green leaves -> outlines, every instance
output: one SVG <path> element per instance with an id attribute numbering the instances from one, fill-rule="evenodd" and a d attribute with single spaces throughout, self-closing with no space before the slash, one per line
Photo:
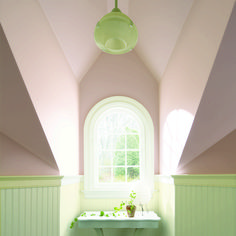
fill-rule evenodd
<path id="1" fill-rule="evenodd" d="M 134 204 L 133 203 L 136 197 L 136 193 L 132 190 L 129 196 L 130 198 L 130 200 L 128 202 L 129 206 L 130 204 L 132 209 L 134 206 Z"/>
<path id="2" fill-rule="evenodd" d="M 122 210 L 124 205 L 125 205 L 125 202 L 122 201 L 120 204 L 120 205 L 119 209 L 118 207 L 114 207 L 115 213 L 116 213 L 121 210 Z"/>
<path id="3" fill-rule="evenodd" d="M 104 211 L 101 211 L 99 216 L 104 216 L 105 212 L 104 214 Z"/>
<path id="4" fill-rule="evenodd" d="M 75 218 L 74 219 L 71 223 L 70 228 L 72 229 L 74 226 L 75 222 L 79 221 L 77 220 L 79 219 Z M 86 213 L 85 212 L 85 214 L 86 214 Z"/>
<path id="5" fill-rule="evenodd" d="M 72 229 L 74 225 L 74 221 L 72 221 L 70 227 Z"/>

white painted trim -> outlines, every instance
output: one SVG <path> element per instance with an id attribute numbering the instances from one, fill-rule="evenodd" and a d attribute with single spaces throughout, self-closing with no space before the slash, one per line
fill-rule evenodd
<path id="1" fill-rule="evenodd" d="M 128 199 L 128 197 L 130 193 L 130 191 L 105 191 L 94 190 L 90 191 L 82 191 L 84 194 L 85 198 L 92 199 L 96 198 L 97 199 Z"/>
<path id="2" fill-rule="evenodd" d="M 97 198 L 98 195 L 102 195 L 104 192 L 103 198 L 109 196 L 114 196 L 111 198 L 116 198 L 114 190 L 118 189 L 122 192 L 126 192 L 131 189 L 127 185 L 122 187 L 117 188 L 117 185 L 109 186 L 109 192 L 106 187 L 102 188 L 100 185 L 98 189 L 98 187 L 95 183 L 95 178 L 94 174 L 95 170 L 95 166 L 93 157 L 94 153 L 93 146 L 94 146 L 93 133 L 95 127 L 96 121 L 100 116 L 104 112 L 108 109 L 115 107 L 122 107 L 130 110 L 136 114 L 139 118 L 144 128 L 145 146 L 145 161 L 144 165 L 145 176 L 142 181 L 145 181 L 149 183 L 153 186 L 154 178 L 154 128 L 152 120 L 150 115 L 146 109 L 142 104 L 135 100 L 128 97 L 120 96 L 113 96 L 105 99 L 99 102 L 91 109 L 86 118 L 84 128 L 84 168 L 85 174 L 84 185 L 85 193 L 94 192 L 92 196 Z M 89 194 L 85 195 L 89 197 Z M 107 193 L 110 192 L 110 194 Z"/>
<path id="3" fill-rule="evenodd" d="M 80 183 L 84 183 L 84 175 L 80 175 Z"/>
<path id="4" fill-rule="evenodd" d="M 63 176 L 62 181 L 61 179 L 61 184 L 62 186 L 67 185 L 79 183 L 81 182 L 81 179 L 83 179 L 81 175 L 80 177 L 79 175 L 77 176 Z"/>
<path id="5" fill-rule="evenodd" d="M 174 184 L 174 180 L 172 176 L 166 175 L 155 175 L 155 182 L 165 183 L 170 184 Z"/>

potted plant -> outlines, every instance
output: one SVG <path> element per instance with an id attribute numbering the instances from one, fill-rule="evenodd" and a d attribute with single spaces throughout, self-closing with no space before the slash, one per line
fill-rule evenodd
<path id="1" fill-rule="evenodd" d="M 130 198 L 126 205 L 126 208 L 128 217 L 134 217 L 135 215 L 136 206 L 134 205 L 134 201 L 136 197 L 136 193 L 133 191 L 132 190 L 129 196 Z M 120 204 L 120 207 L 114 207 L 115 213 L 116 213 L 122 210 L 124 205 L 125 205 L 125 202 L 122 201 Z"/>
<path id="2" fill-rule="evenodd" d="M 134 201 L 136 197 L 136 193 L 133 191 L 132 190 L 129 196 L 130 198 L 126 205 L 126 208 L 128 217 L 134 217 L 135 213 L 136 207 L 134 204 Z M 122 210 L 124 205 L 125 205 L 125 202 L 122 201 L 120 204 L 120 207 L 114 207 L 114 209 L 115 213 L 116 213 Z M 118 215 L 119 217 L 119 214 Z"/>
<path id="3" fill-rule="evenodd" d="M 136 197 L 136 193 L 133 191 L 132 191 L 129 196 L 130 198 L 130 200 L 129 200 L 127 205 L 126 206 L 127 213 L 128 217 L 134 217 L 135 215 L 136 206 L 134 205 L 134 201 Z"/>

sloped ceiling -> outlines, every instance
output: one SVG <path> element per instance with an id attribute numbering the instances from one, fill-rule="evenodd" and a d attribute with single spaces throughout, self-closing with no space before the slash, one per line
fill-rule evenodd
<path id="1" fill-rule="evenodd" d="M 135 49 L 141 59 L 158 81 L 164 72 L 170 56 L 192 5 L 193 0 L 180 0 L 176 1 L 170 0 L 120 0 L 117 5 L 122 11 L 130 16 L 138 28 L 139 33 L 139 37 L 137 45 Z M 114 7 L 114 0 L 102 0 L 98 1 L 94 0 L 62 0 L 58 1 L 52 0 L 39 0 L 41 6 L 53 30 L 76 77 L 79 82 L 95 61 L 101 52 L 96 46 L 94 42 L 93 35 L 94 29 L 96 24 L 102 16 L 108 13 Z"/>
<path id="2" fill-rule="evenodd" d="M 62 49 L 69 64 L 73 71 L 75 76 L 80 80 L 88 70 L 93 63 L 97 58 L 100 52 L 100 51 L 96 46 L 93 39 L 93 31 L 96 24 L 99 19 L 102 15 L 106 14 L 107 10 L 106 0 L 97 1 L 93 0 L 82 0 L 78 1 L 74 0 L 62 0 L 58 1 L 50 0 L 39 0 L 41 6 L 46 16 L 51 27 L 55 34 Z"/>
<path id="3" fill-rule="evenodd" d="M 2 176 L 27 175 L 58 175 L 59 173 L 59 169 L 57 168 L 51 166 L 53 165 L 48 165 L 48 162 L 46 162 L 20 145 L 16 142 L 1 133 L 0 134 L 0 175 Z"/>
<path id="4" fill-rule="evenodd" d="M 177 174 L 235 174 L 236 166 L 236 147 L 235 143 L 236 139 L 236 129 L 229 134 L 197 157 L 182 168 L 178 169 Z"/>
<path id="5" fill-rule="evenodd" d="M 54 158 L 39 120 L 26 88 L 13 56 L 1 26 L 0 24 L 0 95 L 0 131 L 24 147 L 52 167 L 58 169 L 57 165 Z"/>
<path id="6" fill-rule="evenodd" d="M 190 11 L 192 5 L 194 1 L 192 0 L 180 0 L 176 1 L 170 0 L 132 0 L 130 3 L 129 10 L 130 16 L 136 24 L 139 32 L 139 40 L 137 45 L 135 49 L 137 53 L 141 59 L 157 80 L 161 79 L 181 31 Z"/>
<path id="7" fill-rule="evenodd" d="M 72 175 L 78 173 L 78 102 L 79 98 L 78 93 L 78 84 L 76 80 L 61 48 L 37 0 L 30 0 L 22 1 L 12 0 L 10 1 L 0 0 L 0 21 L 18 68 L 23 80 L 21 83 L 25 86 L 36 113 L 45 135 L 44 141 L 48 142 L 54 158 L 62 175 Z M 37 134 L 41 132 L 32 133 L 31 139 L 37 139 Z M 24 133 L 24 127 L 20 130 Z"/>
<path id="8" fill-rule="evenodd" d="M 21 92 L 20 98 L 27 100 L 25 104 L 30 106 L 25 110 L 30 111 L 29 120 L 21 119 L 23 123 L 18 125 L 14 128 L 5 125 L 3 119 L 1 127 L 3 133 L 35 152 L 40 156 L 49 156 L 54 166 L 54 159 L 47 146 L 47 139 L 52 149 L 58 137 L 53 133 L 53 128 L 58 128 L 62 122 L 56 126 L 54 122 L 54 116 L 48 123 L 48 113 L 56 107 L 58 116 L 61 117 L 61 104 L 64 104 L 64 109 L 69 108 L 67 113 L 72 121 L 71 131 L 62 139 L 63 143 L 69 137 L 75 136 L 72 149 L 68 143 L 68 148 L 63 152 L 58 148 L 58 154 L 62 160 L 61 167 L 65 164 L 64 157 L 68 150 L 74 150 L 73 157 L 77 157 L 77 125 L 78 119 L 77 108 L 77 92 L 74 88 L 78 85 L 72 81 L 75 77 L 79 83 L 95 61 L 101 52 L 96 46 L 93 39 L 93 31 L 98 20 L 112 9 L 115 0 L 32 0 L 22 1 L 23 9 L 18 10 L 21 6 L 17 0 L 11 1 L 0 0 L 0 11 L 3 16 L 1 19 L 13 52 L 23 77 L 21 78 L 13 57 L 11 59 L 9 65 L 14 65 L 14 71 L 4 71 L 8 68 L 1 68 L 4 73 L 15 73 L 15 77 L 22 83 L 18 86 Z M 119 0 L 119 7 L 123 12 L 129 15 L 137 26 L 139 33 L 139 40 L 135 50 L 137 54 L 158 81 L 162 78 L 171 55 L 193 4 L 194 0 L 180 0 L 176 1 L 170 0 Z M 215 76 L 218 72 L 226 74 L 225 60 L 235 59 L 235 54 L 230 53 L 231 48 L 236 49 L 232 41 L 223 43 L 221 53 L 212 71 L 211 76 L 195 119 L 193 127 L 180 162 L 180 168 L 188 163 L 235 128 L 233 121 L 235 112 L 232 116 L 232 102 L 236 100 L 234 93 L 235 83 L 228 75 L 226 81 L 217 80 L 222 74 Z M 19 137 L 14 137 L 14 130 L 29 125 L 35 121 L 35 130 L 45 148 L 39 148 L 29 139 L 24 141 Z M 227 132 L 215 133 L 210 140 L 202 139 L 217 127 L 222 125 L 221 120 L 227 123 L 231 118 Z M 211 123 L 211 115 L 208 111 L 210 98 L 213 105 L 211 112 L 217 114 L 219 106 L 224 108 L 224 117 L 220 114 L 214 127 Z M 15 108 L 6 116 L 12 118 L 15 125 L 14 116 L 19 118 L 23 114 L 16 114 L 19 108 L 19 101 L 15 98 Z M 31 104 L 29 94 L 32 100 L 38 107 L 35 107 L 43 126 L 47 128 L 46 138 L 38 121 L 38 117 Z M 236 74 L 234 65 L 229 64 L 230 73 Z M 229 94 L 221 100 L 217 94 Z M 61 73 L 60 67 L 65 67 L 65 72 Z M 24 86 L 24 81 L 29 89 L 28 93 Z M 8 97 L 8 89 L 2 89 Z M 232 58 L 225 58 L 226 54 L 230 54 Z M 35 59 L 37 63 L 33 63 L 31 56 Z M 65 105 L 63 95 L 68 101 Z M 69 90 L 63 88 L 69 84 Z M 46 89 L 46 96 L 41 92 Z M 231 47 L 223 47 L 229 43 Z M 62 146 L 59 141 L 56 146 Z M 45 149 L 47 153 L 40 153 Z M 23 128 L 19 133 L 25 132 Z M 32 129 L 26 132 L 33 132 Z M 21 31 L 16 31 L 21 27 Z M 1 74 L 1 78 L 6 77 Z M 34 49 L 38 46 L 38 50 Z M 61 86 L 58 88 L 59 82 Z M 73 102 L 73 106 L 69 106 Z M 74 75 L 72 76 L 71 69 Z"/>
<path id="9" fill-rule="evenodd" d="M 236 49 L 235 45 L 236 39 L 236 4 L 235 4 L 227 26 L 211 72 L 195 117 L 194 122 L 180 160 L 178 168 L 184 170 L 184 166 L 186 165 L 202 153 L 208 149 L 220 140 L 236 129 L 236 111 L 235 107 L 236 95 L 235 88 L 236 90 L 236 81 L 235 77 L 236 73 Z"/>

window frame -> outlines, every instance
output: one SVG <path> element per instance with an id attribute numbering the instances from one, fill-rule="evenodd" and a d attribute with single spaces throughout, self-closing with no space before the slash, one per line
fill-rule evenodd
<path id="1" fill-rule="evenodd" d="M 97 184 L 95 180 L 95 172 L 96 165 L 98 169 L 98 164 L 94 161 L 94 150 L 96 149 L 94 146 L 94 131 L 96 126 L 96 122 L 99 118 L 103 114 L 108 110 L 112 108 L 122 108 L 127 109 L 137 117 L 142 126 L 143 131 L 144 155 L 144 159 L 142 165 L 143 181 L 148 183 L 151 191 L 153 190 L 154 168 L 154 128 L 153 124 L 152 119 L 149 113 L 143 105 L 137 101 L 131 98 L 123 96 L 115 96 L 106 98 L 95 104 L 89 112 L 85 120 L 84 127 L 84 193 L 86 198 L 126 198 L 131 189 L 132 184 L 118 183 L 113 183 Z"/>

